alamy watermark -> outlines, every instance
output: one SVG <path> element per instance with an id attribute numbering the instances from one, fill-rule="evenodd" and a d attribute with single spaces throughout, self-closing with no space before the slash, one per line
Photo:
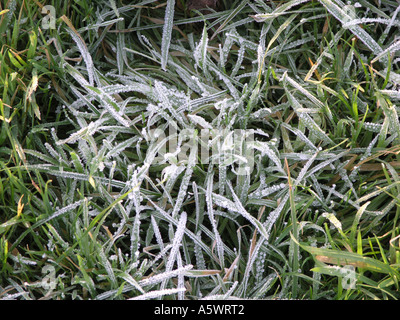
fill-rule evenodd
<path id="1" fill-rule="evenodd" d="M 55 29 L 56 27 L 56 8 L 50 5 L 46 5 L 42 7 L 41 12 L 44 16 L 41 23 L 41 28 L 46 30 L 49 29 Z"/>
<path id="2" fill-rule="evenodd" d="M 347 290 L 348 289 L 355 289 L 356 287 L 357 277 L 355 269 L 355 267 L 351 265 L 346 265 L 340 268 L 340 273 L 341 273 L 343 277 L 341 281 L 342 288 Z"/>
<path id="3" fill-rule="evenodd" d="M 53 291 L 56 287 L 57 286 L 56 275 L 55 267 L 51 265 L 45 265 L 42 269 L 42 274 L 46 274 L 45 275 L 41 281 L 41 283 L 40 283 L 43 288 L 49 292 Z"/>

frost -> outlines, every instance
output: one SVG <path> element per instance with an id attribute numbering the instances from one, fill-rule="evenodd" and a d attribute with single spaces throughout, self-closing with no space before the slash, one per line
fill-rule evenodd
<path id="1" fill-rule="evenodd" d="M 263 188 L 262 190 L 258 190 L 254 192 L 249 195 L 249 198 L 256 198 L 258 199 L 269 196 L 270 195 L 286 187 L 286 184 L 282 183 L 281 184 L 269 187 Z"/>
<path id="2" fill-rule="evenodd" d="M 350 28 L 348 27 L 353 26 L 361 24 L 374 23 L 378 23 L 392 25 L 398 27 L 400 27 L 400 22 L 394 21 L 388 19 L 376 18 L 362 18 L 360 19 L 355 19 L 347 22 L 343 24 L 344 29 L 345 28 Z"/>
<path id="3" fill-rule="evenodd" d="M 193 268 L 193 265 L 187 265 L 187 266 L 179 268 L 175 270 L 165 272 L 139 281 L 139 285 L 143 286 L 147 286 L 159 283 L 172 278 L 180 274 L 185 274 L 185 273 Z"/>
<path id="4" fill-rule="evenodd" d="M 257 22 L 263 22 L 269 19 L 271 19 L 279 16 L 283 14 L 288 10 L 293 7 L 298 5 L 304 2 L 306 2 L 309 0 L 294 0 L 287 2 L 283 5 L 280 6 L 275 10 L 271 13 L 259 14 L 252 16 Z"/>
<path id="5" fill-rule="evenodd" d="M 209 175 L 207 182 L 206 197 L 207 210 L 209 218 L 209 219 L 211 223 L 215 238 L 217 251 L 219 262 L 219 263 L 223 269 L 224 266 L 224 248 L 223 243 L 218 230 L 217 225 L 214 214 L 213 203 L 212 195 L 213 185 L 213 175 Z"/>
<path id="6" fill-rule="evenodd" d="M 194 253 L 195 253 L 197 269 L 204 270 L 206 269 L 206 264 L 203 253 L 199 245 L 195 243 L 194 246 Z M 197 234 L 198 238 L 200 238 L 201 234 L 200 230 Z"/>
<path id="7" fill-rule="evenodd" d="M 380 90 L 380 92 L 392 98 L 394 98 L 398 100 L 400 100 L 400 90 Z M 400 42 L 399 43 L 400 45 Z M 399 47 L 400 49 L 400 46 Z"/>
<path id="8" fill-rule="evenodd" d="M 182 115 L 178 113 L 174 106 L 173 107 L 173 102 L 170 98 L 170 95 L 174 96 L 174 93 L 163 84 L 159 81 L 155 81 L 154 87 L 156 96 L 157 98 L 160 102 L 160 107 L 165 110 L 165 109 L 169 111 L 171 114 L 174 120 L 175 120 L 179 123 L 185 128 L 186 128 L 186 122 Z M 163 110 L 158 110 L 161 111 Z"/>
<path id="9" fill-rule="evenodd" d="M 58 210 L 48 217 L 41 220 L 35 223 L 32 227 L 32 228 L 36 228 L 41 225 L 51 220 L 64 214 L 73 210 L 81 205 L 86 201 L 92 199 L 91 197 L 87 199 L 83 199 L 64 207 Z"/>
<path id="10" fill-rule="evenodd" d="M 236 211 L 239 213 L 253 224 L 264 238 L 266 240 L 270 239 L 269 238 L 269 230 L 266 230 L 262 224 L 259 221 L 249 214 L 240 201 L 240 200 L 235 193 L 232 186 L 230 182 L 228 182 L 228 184 L 236 205 Z"/>
<path id="11" fill-rule="evenodd" d="M 171 43 L 172 32 L 174 15 L 175 0 L 168 0 L 166 9 L 165 14 L 164 25 L 162 37 L 161 54 L 162 55 L 161 60 L 161 66 L 164 71 L 166 70 L 166 66 L 168 61 L 170 42 Z"/>
<path id="12" fill-rule="evenodd" d="M 161 177 L 162 181 L 160 182 L 164 182 L 168 180 L 172 177 L 175 177 L 177 173 L 179 174 L 183 168 L 174 164 L 173 164 L 166 167 L 162 170 Z"/>
<path id="13" fill-rule="evenodd" d="M 82 57 L 86 65 L 86 66 L 88 73 L 89 83 L 90 85 L 94 85 L 95 74 L 93 61 L 91 56 L 86 45 L 81 37 L 71 29 L 67 28 L 67 30 L 71 37 L 75 42 L 82 55 Z M 98 83 L 98 81 L 96 78 L 96 82 Z"/>
<path id="14" fill-rule="evenodd" d="M 332 224 L 335 228 L 341 232 L 342 230 L 342 226 L 341 222 L 337 219 L 335 215 L 331 213 L 324 212 L 322 215 L 324 217 L 328 219 Z"/>
<path id="15" fill-rule="evenodd" d="M 287 202 L 289 198 L 289 193 L 287 193 L 281 201 L 277 208 L 270 213 L 267 219 L 263 225 L 266 227 L 267 234 L 269 234 L 269 233 L 279 216 Z"/>
<path id="16" fill-rule="evenodd" d="M 260 151 L 262 155 L 266 155 L 275 163 L 278 170 L 279 171 L 284 174 L 286 175 L 284 171 L 280 160 L 273 150 L 270 148 L 268 143 L 259 141 L 255 141 L 252 143 L 250 143 L 250 147 L 251 147 Z"/>
<path id="17" fill-rule="evenodd" d="M 153 229 L 156 239 L 157 242 L 160 247 L 161 250 L 165 249 L 164 248 L 164 242 L 163 242 L 161 233 L 158 226 L 157 222 L 154 217 L 155 216 L 151 216 L 151 221 Z"/>
<path id="18" fill-rule="evenodd" d="M 342 8 L 330 0 L 319 0 L 333 16 L 337 19 L 343 24 L 350 21 L 354 19 L 355 13 L 349 8 Z M 376 55 L 380 54 L 382 51 L 382 49 L 376 41 L 363 29 L 360 26 L 356 25 L 348 28 L 352 31 L 352 33 L 355 35 Z M 342 9 L 348 9 L 349 10 L 344 10 Z"/>
<path id="19" fill-rule="evenodd" d="M 166 295 L 176 294 L 181 292 L 185 292 L 187 290 L 184 288 L 179 288 L 175 289 L 164 289 L 155 291 L 151 291 L 136 297 L 128 299 L 129 300 L 147 300 L 156 298 L 160 298 Z"/>
<path id="20" fill-rule="evenodd" d="M 199 125 L 203 128 L 208 129 L 212 129 L 212 126 L 203 118 L 199 116 L 195 115 L 188 115 L 189 118 L 195 123 Z"/>
<path id="21" fill-rule="evenodd" d="M 204 26 L 202 37 L 198 45 L 195 49 L 193 53 L 193 56 L 195 60 L 197 65 L 204 70 L 206 70 L 207 60 L 207 56 L 208 38 L 206 29 Z"/>
<path id="22" fill-rule="evenodd" d="M 237 57 L 235 65 L 232 71 L 230 76 L 233 78 L 234 77 L 235 77 L 240 68 L 241 68 L 244 57 L 245 51 L 245 47 L 243 46 L 242 45 L 239 49 L 238 53 L 238 57 Z"/>
<path id="23" fill-rule="evenodd" d="M 178 251 L 181 245 L 182 239 L 185 232 L 187 217 L 187 216 L 186 212 L 182 212 L 181 217 L 179 221 L 172 245 L 172 248 L 166 266 L 166 272 L 165 274 L 171 274 L 173 266 L 177 258 Z M 185 269 L 178 269 L 177 274 L 180 274 L 186 270 L 190 269 L 194 266 L 191 265 L 184 268 L 187 268 Z M 160 280 L 164 283 L 162 283 L 162 288 L 164 288 L 165 287 L 167 278 L 165 278 L 166 276 L 164 275 L 164 279 Z"/>

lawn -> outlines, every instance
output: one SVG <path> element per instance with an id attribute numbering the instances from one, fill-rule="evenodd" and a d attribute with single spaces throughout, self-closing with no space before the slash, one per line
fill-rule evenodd
<path id="1" fill-rule="evenodd" d="M 256 0 L 103 0 L 85 1 L 3 0 L 0 9 L 0 299 L 118 300 L 139 299 L 188 300 L 211 299 L 394 300 L 400 299 L 400 118 L 400 1 L 390 0 L 288 0 L 278 1 Z"/>

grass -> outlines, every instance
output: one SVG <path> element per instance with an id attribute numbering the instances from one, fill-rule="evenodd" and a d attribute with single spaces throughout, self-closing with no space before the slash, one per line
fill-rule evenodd
<path id="1" fill-rule="evenodd" d="M 188 11 L 184 0 L 146 1 L 38 1 L 8 0 L 0 7 L 0 117 L 0 299 L 258 299 L 392 300 L 400 298 L 399 183 L 400 124 L 398 114 L 400 67 L 398 32 L 400 7 L 394 0 L 348 2 L 336 1 L 220 1 L 217 10 Z M 237 150 L 245 146 L 253 157 L 246 163 Z M 206 144 L 213 150 L 212 158 L 198 154 Z M 54 6 L 55 20 L 41 8 L 46 5 Z M 243 141 L 231 133 L 246 133 L 249 140 Z"/>

